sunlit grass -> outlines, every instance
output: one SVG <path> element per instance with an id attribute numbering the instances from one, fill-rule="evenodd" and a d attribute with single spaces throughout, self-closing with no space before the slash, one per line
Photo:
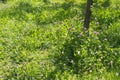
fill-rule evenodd
<path id="1" fill-rule="evenodd" d="M 89 30 L 89 33 L 82 30 L 83 24 L 85 5 L 85 0 L 74 0 L 74 3 L 69 2 L 70 0 L 52 0 L 48 1 L 36 0 L 9 0 L 6 4 L 0 3 L 0 80 L 119 80 L 120 78 L 119 64 L 120 60 L 119 58 L 120 52 L 120 45 L 119 47 L 120 41 L 120 36 L 119 27 L 120 23 L 119 18 L 120 14 L 119 7 L 116 11 L 116 2 L 112 1 L 110 8 L 99 8 L 96 3 L 92 9 L 93 12 L 91 26 Z M 114 11 L 111 9 L 114 8 Z"/>

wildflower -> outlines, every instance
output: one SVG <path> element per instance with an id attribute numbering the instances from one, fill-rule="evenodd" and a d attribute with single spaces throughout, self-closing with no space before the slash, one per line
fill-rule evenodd
<path id="1" fill-rule="evenodd" d="M 72 60 L 69 62 L 73 63 L 75 61 Z"/>
<path id="2" fill-rule="evenodd" d="M 107 41 L 107 38 L 103 39 L 106 41 Z"/>
<path id="3" fill-rule="evenodd" d="M 90 74 L 92 71 L 93 70 L 89 70 Z"/>
<path id="4" fill-rule="evenodd" d="M 102 59 L 103 59 L 102 55 L 101 58 Z"/>
<path id="5" fill-rule="evenodd" d="M 65 62 L 63 65 L 66 66 Z"/>
<path id="6" fill-rule="evenodd" d="M 96 25 L 99 25 L 99 22 L 96 22 Z"/>
<path id="7" fill-rule="evenodd" d="M 100 32 L 94 31 L 94 34 L 98 35 L 99 33 Z"/>
<path id="8" fill-rule="evenodd" d="M 45 62 L 41 62 L 42 65 L 45 65 Z"/>
<path id="9" fill-rule="evenodd" d="M 64 54 L 63 50 L 62 53 L 63 54 Z"/>
<path id="10" fill-rule="evenodd" d="M 72 27 L 68 29 L 71 31 L 75 31 L 75 28 Z"/>
<path id="11" fill-rule="evenodd" d="M 116 76 L 119 76 L 119 74 L 120 73 L 116 72 Z"/>
<path id="12" fill-rule="evenodd" d="M 77 20 L 77 17 L 72 18 L 75 20 Z"/>
<path id="13" fill-rule="evenodd" d="M 84 36 L 84 34 L 82 32 L 78 35 L 83 36 Z"/>
<path id="14" fill-rule="evenodd" d="M 78 51 L 78 56 L 80 53 L 80 51 Z"/>
<path id="15" fill-rule="evenodd" d="M 94 19 L 97 20 L 96 16 Z"/>
<path id="16" fill-rule="evenodd" d="M 101 48 L 101 45 L 97 46 L 100 48 Z"/>

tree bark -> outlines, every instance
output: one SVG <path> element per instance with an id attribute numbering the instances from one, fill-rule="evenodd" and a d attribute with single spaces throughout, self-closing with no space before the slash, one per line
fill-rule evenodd
<path id="1" fill-rule="evenodd" d="M 88 29 L 89 27 L 90 22 L 91 10 L 91 5 L 93 4 L 93 0 L 87 0 L 87 3 L 85 16 L 84 24 L 84 28 Z"/>

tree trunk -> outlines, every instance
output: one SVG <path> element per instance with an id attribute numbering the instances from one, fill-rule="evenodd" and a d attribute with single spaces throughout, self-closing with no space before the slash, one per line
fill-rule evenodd
<path id="1" fill-rule="evenodd" d="M 90 22 L 91 10 L 91 5 L 93 4 L 93 0 L 87 0 L 87 3 L 85 16 L 84 24 L 84 28 L 88 29 L 89 27 Z"/>

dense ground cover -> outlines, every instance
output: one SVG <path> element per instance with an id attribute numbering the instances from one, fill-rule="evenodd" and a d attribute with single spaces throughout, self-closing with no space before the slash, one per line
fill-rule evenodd
<path id="1" fill-rule="evenodd" d="M 119 80 L 120 78 L 120 39 L 120 5 L 119 7 L 120 1 L 118 0 L 115 1 L 111 0 L 94 0 L 95 2 L 92 7 L 92 13 L 91 22 L 89 30 L 83 30 L 83 25 L 85 9 L 85 5 L 86 1 L 84 0 L 70 0 L 50 0 L 52 1 L 44 0 L 33 0 L 35 1 L 29 0 L 10 0 L 6 3 L 0 3 L 0 80 Z"/>

